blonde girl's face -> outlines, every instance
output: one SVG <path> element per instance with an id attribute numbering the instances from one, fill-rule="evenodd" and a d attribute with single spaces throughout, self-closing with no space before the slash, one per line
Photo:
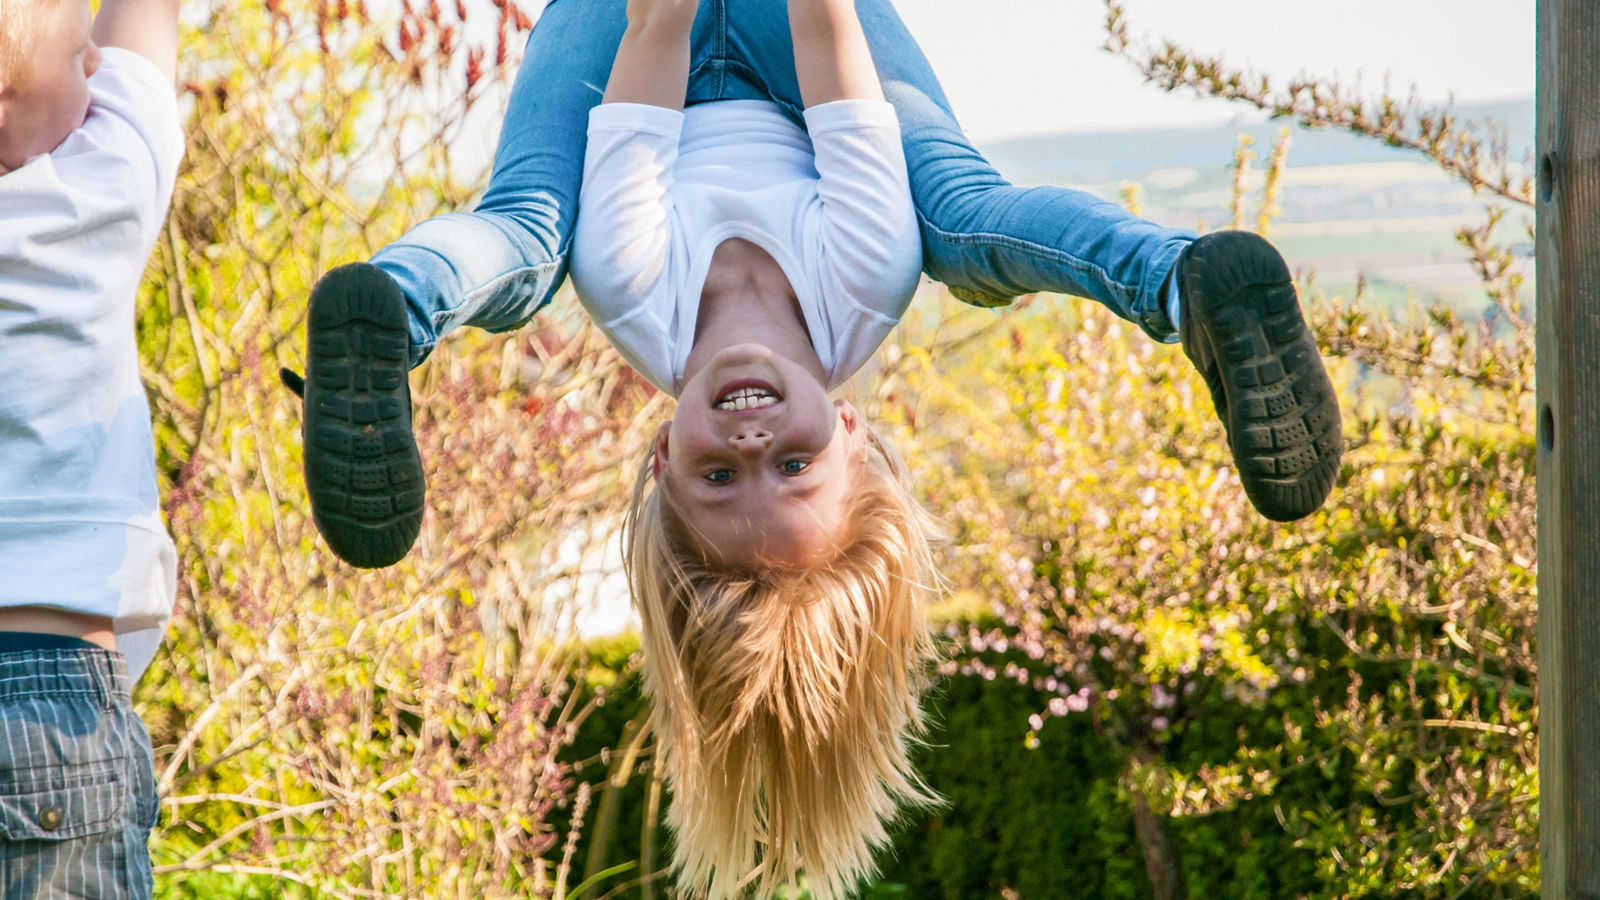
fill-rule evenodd
<path id="1" fill-rule="evenodd" d="M 685 520 L 704 543 L 703 550 L 718 564 L 742 568 L 805 568 L 834 553 L 860 457 L 857 411 L 845 401 L 830 401 L 823 386 L 805 369 L 757 344 L 729 347 L 716 355 L 682 389 L 674 419 L 661 428 L 655 443 L 655 476 L 669 481 Z"/>
<path id="2" fill-rule="evenodd" d="M 52 151 L 85 121 L 90 103 L 89 79 L 99 67 L 102 55 L 90 36 L 91 20 L 88 2 L 67 0 L 48 16 L 37 45 L 10 83 L 0 84 L 0 171 L 18 168 L 31 158 Z"/>

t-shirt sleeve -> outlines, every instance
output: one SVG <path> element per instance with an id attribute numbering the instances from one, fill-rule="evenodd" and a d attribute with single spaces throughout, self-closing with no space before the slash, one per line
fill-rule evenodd
<path id="1" fill-rule="evenodd" d="M 146 247 L 153 243 L 166 216 L 184 147 L 175 88 L 158 67 L 140 55 L 122 48 L 104 48 L 101 66 L 90 79 L 91 103 L 86 122 L 50 155 L 62 181 L 76 189 L 88 191 L 105 190 L 130 192 L 129 198 L 140 213 L 142 235 Z"/>
<path id="2" fill-rule="evenodd" d="M 681 111 L 640 104 L 602 104 L 591 110 L 582 184 L 570 262 L 573 284 L 596 323 L 604 327 L 640 312 L 640 302 L 657 295 L 669 277 L 672 215 L 671 188 L 683 118 Z"/>
<path id="3" fill-rule="evenodd" d="M 633 368 L 664 390 L 674 392 L 671 341 L 675 300 L 672 285 L 673 210 L 671 189 L 683 119 L 683 112 L 639 103 L 600 104 L 591 111 L 579 208 L 569 260 L 572 283 L 588 314 Z"/>
<path id="4" fill-rule="evenodd" d="M 916 288 L 922 267 L 921 245 L 897 119 L 892 105 L 879 100 L 841 100 L 808 108 L 804 113 L 819 177 L 819 206 L 807 241 L 820 249 L 817 255 L 825 269 L 818 277 L 827 296 L 828 316 L 836 353 L 836 381 L 849 376 L 879 345 L 905 311 Z"/>
<path id="5" fill-rule="evenodd" d="M 852 291 L 851 298 L 864 307 L 898 319 L 921 270 L 920 242 L 897 118 L 890 103 L 872 100 L 840 100 L 806 109 L 807 129 L 813 143 L 821 204 L 819 235 L 834 274 Z"/>

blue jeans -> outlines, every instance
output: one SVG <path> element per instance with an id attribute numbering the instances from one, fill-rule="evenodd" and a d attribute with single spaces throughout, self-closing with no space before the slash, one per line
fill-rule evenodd
<path id="1" fill-rule="evenodd" d="M 1009 184 L 965 138 L 929 64 L 888 0 L 857 0 L 857 7 L 887 98 L 897 111 L 922 238 L 925 271 L 965 301 L 998 306 L 1020 294 L 1043 291 L 1091 297 L 1164 343 L 1178 340 L 1163 308 L 1162 286 L 1193 232 L 1162 228 L 1092 194 L 1053 187 L 1020 188 Z M 564 278 L 582 175 L 588 111 L 600 102 L 626 21 L 626 0 L 551 0 L 532 32 L 508 105 L 488 190 L 474 212 L 439 215 L 418 225 L 371 260 L 395 278 L 410 301 L 412 365 L 420 363 L 447 332 L 464 323 L 499 332 L 525 324 L 553 295 Z M 693 31 L 688 104 L 724 99 L 759 99 L 775 102 L 799 125 L 802 110 L 785 5 L 777 0 L 702 0 Z"/>

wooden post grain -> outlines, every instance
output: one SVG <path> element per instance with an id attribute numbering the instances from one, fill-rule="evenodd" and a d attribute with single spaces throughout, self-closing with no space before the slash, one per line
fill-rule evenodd
<path id="1" fill-rule="evenodd" d="M 1537 384 L 1541 848 L 1543 900 L 1600 900 L 1600 4 L 1591 0 L 1538 0 Z"/>

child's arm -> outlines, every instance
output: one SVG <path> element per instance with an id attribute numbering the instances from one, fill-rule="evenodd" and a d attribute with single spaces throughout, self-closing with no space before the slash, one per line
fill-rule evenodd
<path id="1" fill-rule="evenodd" d="M 803 105 L 808 108 L 840 99 L 883 99 L 882 87 L 853 0 L 787 0 L 794 50 L 796 71 Z"/>
<path id="2" fill-rule="evenodd" d="M 145 57 L 157 66 L 169 80 L 175 80 L 178 37 L 178 18 L 179 0 L 103 0 L 93 28 L 93 40 L 100 46 L 126 49 Z"/>
<path id="3" fill-rule="evenodd" d="M 612 70 L 602 99 L 603 103 L 637 103 L 682 110 L 685 101 L 690 59 L 690 34 L 698 5 L 697 0 L 629 0 L 627 7 L 628 24 L 619 44 Z"/>

